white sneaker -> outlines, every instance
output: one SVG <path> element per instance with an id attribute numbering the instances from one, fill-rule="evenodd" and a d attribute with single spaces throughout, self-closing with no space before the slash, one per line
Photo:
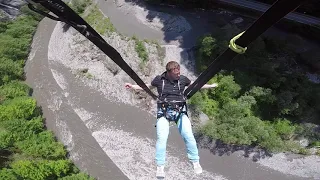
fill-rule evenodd
<path id="1" fill-rule="evenodd" d="M 156 175 L 157 178 L 164 178 L 165 177 L 164 166 L 157 166 L 157 170 Z"/>
<path id="2" fill-rule="evenodd" d="M 193 162 L 193 165 L 194 171 L 197 175 L 198 174 L 202 173 L 202 168 L 199 162 Z"/>

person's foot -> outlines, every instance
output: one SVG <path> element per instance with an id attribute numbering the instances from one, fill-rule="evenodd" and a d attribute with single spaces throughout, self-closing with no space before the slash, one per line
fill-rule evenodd
<path id="1" fill-rule="evenodd" d="M 194 171 L 197 175 L 198 174 L 202 173 L 202 168 L 199 162 L 193 162 L 193 165 Z"/>
<path id="2" fill-rule="evenodd" d="M 157 170 L 156 175 L 157 178 L 164 178 L 165 177 L 164 166 L 157 166 Z"/>

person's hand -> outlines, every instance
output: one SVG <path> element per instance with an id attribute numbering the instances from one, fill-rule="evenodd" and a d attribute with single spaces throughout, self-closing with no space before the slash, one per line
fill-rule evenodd
<path id="1" fill-rule="evenodd" d="M 132 88 L 132 84 L 130 83 L 125 83 L 125 88 L 129 89 Z"/>
<path id="2" fill-rule="evenodd" d="M 212 83 L 214 84 L 211 84 L 212 89 L 213 88 L 218 86 L 218 84 L 216 83 Z"/>

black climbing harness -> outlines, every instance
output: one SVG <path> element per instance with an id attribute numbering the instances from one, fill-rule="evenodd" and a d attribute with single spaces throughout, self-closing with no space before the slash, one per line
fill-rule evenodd
<path id="1" fill-rule="evenodd" d="M 231 39 L 229 47 L 226 51 L 214 60 L 205 71 L 201 73 L 199 77 L 184 91 L 184 95 L 189 99 L 193 95 L 217 73 L 231 61 L 236 55 L 245 53 L 247 46 L 273 25 L 279 21 L 285 16 L 309 0 L 278 0 L 250 26 L 247 30 Z M 108 56 L 136 82 L 141 87 L 153 98 L 157 100 L 157 97 L 145 84 L 123 59 L 119 53 L 111 46 L 84 20 L 61 0 L 26 0 L 29 2 L 28 7 L 32 10 L 51 19 L 65 22 L 77 30 L 92 42 Z M 37 9 L 30 3 L 31 1 L 35 3 L 39 3 L 58 17 L 55 17 Z"/>
<path id="2" fill-rule="evenodd" d="M 170 122 L 170 121 L 174 121 L 177 125 L 179 118 L 180 118 L 182 114 L 184 114 L 188 116 L 187 111 L 187 107 L 186 100 L 182 92 L 181 93 L 180 82 L 178 79 L 178 87 L 180 95 L 183 96 L 184 101 L 167 101 L 166 97 L 167 96 L 163 97 L 163 92 L 165 84 L 165 80 L 163 78 L 162 80 L 162 86 L 161 93 L 157 102 L 157 108 L 158 110 L 157 115 L 157 119 L 164 117 Z M 175 114 L 168 114 L 172 112 Z M 174 117 L 174 118 L 171 117 L 175 116 Z"/>
<path id="3" fill-rule="evenodd" d="M 177 124 L 180 117 L 184 114 L 188 116 L 187 111 L 187 106 L 186 102 L 183 102 L 174 101 L 170 102 L 166 102 L 158 103 L 158 108 L 156 109 L 161 110 L 157 112 L 157 119 L 162 118 L 160 117 L 165 117 L 169 122 L 172 121 L 173 121 Z M 169 113 L 173 113 L 174 114 L 169 114 Z"/>

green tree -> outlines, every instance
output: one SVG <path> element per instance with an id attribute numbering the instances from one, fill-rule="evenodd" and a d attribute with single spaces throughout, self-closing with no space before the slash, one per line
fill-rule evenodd
<path id="1" fill-rule="evenodd" d="M 0 86 L 13 80 L 20 79 L 22 79 L 23 75 L 23 64 L 20 62 L 15 62 L 7 58 L 0 57 Z"/>
<path id="2" fill-rule="evenodd" d="M 13 140 L 9 132 L 5 130 L 1 130 L 0 133 L 0 151 L 4 149 L 6 149 L 10 147 L 11 145 L 12 147 L 13 141 Z"/>
<path id="3" fill-rule="evenodd" d="M 199 48 L 196 53 L 196 63 L 197 71 L 200 72 L 204 71 L 213 60 L 222 52 L 223 48 L 224 47 L 220 44 L 222 43 L 218 43 L 217 39 L 213 38 L 211 35 L 207 35 L 200 38 L 197 43 L 198 48 Z"/>
<path id="4" fill-rule="evenodd" d="M 24 39 L 12 38 L 11 36 L 7 35 L 0 34 L 0 58 L 6 58 L 15 61 L 22 60 L 26 58 L 28 54 L 29 42 L 31 40 Z"/>
<path id="5" fill-rule="evenodd" d="M 266 123 L 265 129 L 267 130 L 267 134 L 261 138 L 259 145 L 266 148 L 271 151 L 276 152 L 278 152 L 284 149 L 286 147 L 284 147 L 285 145 L 283 141 L 279 136 L 275 130 L 274 130 L 273 126 L 268 123 Z"/>
<path id="6" fill-rule="evenodd" d="M 33 118 L 31 117 L 39 116 L 40 114 L 40 110 L 36 105 L 36 100 L 30 97 L 16 97 L 18 98 L 13 98 L 15 99 L 5 101 L 1 106 L 0 104 L 0 122 L 3 121 L 15 119 L 26 119 L 28 120 Z"/>
<path id="7" fill-rule="evenodd" d="M 35 117 L 32 119 L 28 121 L 23 119 L 13 119 L 5 121 L 0 124 L 2 127 L 6 129 L 6 131 L 10 132 L 10 136 L 14 139 L 15 142 L 21 141 L 26 139 L 31 138 L 36 134 L 38 134 L 44 130 L 43 119 L 39 116 L 40 117 Z"/>
<path id="8" fill-rule="evenodd" d="M 20 38 L 16 40 L 23 41 L 27 41 L 31 39 L 36 26 L 37 26 L 37 22 L 33 20 L 31 16 L 19 16 L 15 22 L 8 25 L 7 26 L 8 29 L 6 30 L 5 34 L 10 36 L 14 38 Z"/>
<path id="9" fill-rule="evenodd" d="M 66 175 L 70 169 L 71 167 L 71 162 L 68 160 L 58 160 L 54 161 L 46 160 L 21 160 L 12 163 L 11 166 L 14 172 L 25 179 L 41 180 L 44 179 L 57 179 L 58 177 L 62 177 Z"/>
<path id="10" fill-rule="evenodd" d="M 53 134 L 49 131 L 45 131 L 38 134 L 34 134 L 30 137 L 24 140 L 16 142 L 15 145 L 24 153 L 29 156 L 36 158 L 38 157 L 43 158 L 55 160 L 64 158 L 66 154 L 66 152 L 63 145 L 59 142 L 55 141 Z"/>
<path id="11" fill-rule="evenodd" d="M 252 96 L 259 102 L 264 103 L 262 102 L 268 103 L 272 103 L 276 101 L 276 97 L 272 94 L 272 89 L 268 88 L 265 88 L 257 86 L 253 86 L 249 91 L 244 94 L 251 96 Z"/>
<path id="12" fill-rule="evenodd" d="M 221 103 L 221 105 L 225 104 L 226 103 L 230 100 L 240 95 L 240 93 L 241 87 L 234 81 L 234 77 L 232 75 L 228 75 L 224 76 L 223 74 L 219 74 L 213 79 L 220 85 L 213 90 L 215 91 L 209 91 L 209 97 Z"/>
<path id="13" fill-rule="evenodd" d="M 276 132 L 280 135 L 282 139 L 286 140 L 290 140 L 294 135 L 296 126 L 292 124 L 289 120 L 282 118 L 278 118 L 274 120 L 273 126 Z"/>
<path id="14" fill-rule="evenodd" d="M 0 86 L 0 97 L 2 97 L 2 100 L 11 99 L 16 98 L 14 97 L 27 96 L 30 94 L 31 90 L 31 88 L 26 84 L 20 81 L 18 81 L 14 80 L 2 86 Z M 1 64 L 0 66 L 1 68 Z M 1 99 L 0 101 L 1 103 Z"/>
<path id="15" fill-rule="evenodd" d="M 9 22 L 0 22 L 0 33 L 2 33 L 6 31 L 7 29 L 7 24 L 8 26 Z"/>
<path id="16" fill-rule="evenodd" d="M 22 178 L 17 175 L 16 174 L 12 169 L 2 168 L 4 169 L 0 169 L 0 179 L 5 180 L 22 180 Z"/>
<path id="17" fill-rule="evenodd" d="M 91 5 L 92 1 L 90 0 L 72 0 L 71 3 L 70 7 L 76 12 L 76 13 L 81 14 L 85 11 L 86 7 L 89 7 L 87 6 Z"/>

